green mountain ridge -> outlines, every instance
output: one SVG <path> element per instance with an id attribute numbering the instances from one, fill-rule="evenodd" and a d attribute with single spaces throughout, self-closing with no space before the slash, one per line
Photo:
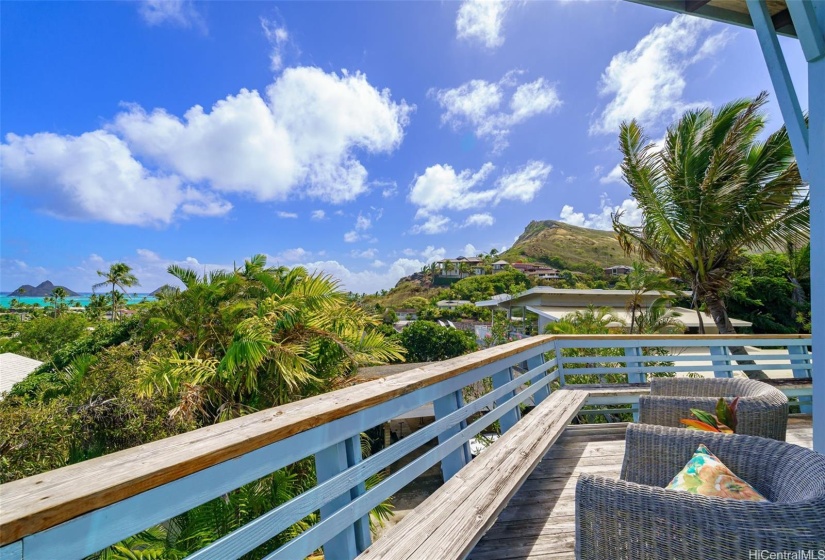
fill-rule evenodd
<path id="1" fill-rule="evenodd" d="M 633 259 L 625 254 L 612 231 L 597 230 L 576 226 L 553 220 L 531 221 L 511 248 L 501 254 L 501 258 L 510 262 L 540 262 L 561 270 L 577 271 L 592 274 L 600 274 L 603 268 L 621 264 L 631 265 Z"/>

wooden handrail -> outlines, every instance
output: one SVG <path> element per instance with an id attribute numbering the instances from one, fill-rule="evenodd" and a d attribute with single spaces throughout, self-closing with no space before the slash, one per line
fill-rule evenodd
<path id="1" fill-rule="evenodd" d="M 383 378 L 252 414 L 168 438 L 0 485 L 0 545 L 5 545 L 83 514 L 109 505 L 321 425 L 451 378 L 463 373 L 537 347 L 552 340 L 552 336 L 537 336 L 407 371 L 402 375 Z"/>
<path id="2" fill-rule="evenodd" d="M 12 543 L 24 537 L 50 528 L 81 515 L 118 502 L 311 429 L 452 378 L 464 373 L 551 343 L 574 340 L 594 341 L 647 340 L 653 341 L 740 340 L 787 340 L 809 338 L 809 335 L 707 335 L 699 336 L 669 335 L 541 335 L 480 351 L 471 354 L 410 370 L 401 375 L 379 379 L 260 412 L 40 474 L 0 486 L 0 546 Z"/>

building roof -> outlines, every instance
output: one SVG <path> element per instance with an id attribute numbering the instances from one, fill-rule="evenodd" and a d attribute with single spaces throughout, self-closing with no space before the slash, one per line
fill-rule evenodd
<path id="1" fill-rule="evenodd" d="M 509 262 L 502 259 L 493 263 L 493 265 L 507 265 L 511 264 Z"/>
<path id="2" fill-rule="evenodd" d="M 0 393 L 4 393 L 11 390 L 12 386 L 26 378 L 31 373 L 40 366 L 43 362 L 13 353 L 2 353 L 0 356 Z"/>
<path id="3" fill-rule="evenodd" d="M 573 307 L 567 306 L 563 307 L 537 306 L 533 306 L 527 305 L 526 309 L 545 317 L 555 321 L 563 319 L 567 315 L 581 311 L 586 311 L 588 307 Z M 670 307 L 669 314 L 675 317 L 688 328 L 699 328 L 699 321 L 695 311 L 690 309 L 679 307 Z M 610 307 L 611 312 L 629 326 L 631 315 L 624 307 Z M 750 327 L 752 323 L 738 319 L 730 318 L 731 323 L 735 328 Z M 703 320 L 705 325 L 713 325 L 715 321 L 707 314 L 703 314 Z"/>
<path id="4" fill-rule="evenodd" d="M 437 307 L 453 306 L 468 305 L 472 305 L 472 302 L 468 300 L 441 300 L 436 303 Z"/>
<path id="5" fill-rule="evenodd" d="M 746 0 L 627 0 L 636 3 L 701 17 L 730 24 L 746 27 L 753 27 Z M 767 0 L 766 3 L 777 34 L 793 37 L 797 36 L 785 0 Z"/>

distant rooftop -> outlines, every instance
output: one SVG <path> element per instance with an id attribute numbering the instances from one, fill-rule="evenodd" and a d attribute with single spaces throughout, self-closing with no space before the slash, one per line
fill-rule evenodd
<path id="1" fill-rule="evenodd" d="M 40 366 L 43 362 L 13 353 L 2 353 L 0 356 L 0 393 L 8 392 L 17 383 L 23 380 L 31 373 Z"/>

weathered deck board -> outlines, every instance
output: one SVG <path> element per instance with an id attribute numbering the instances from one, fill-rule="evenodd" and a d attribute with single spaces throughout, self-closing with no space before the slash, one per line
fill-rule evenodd
<path id="1" fill-rule="evenodd" d="M 574 558 L 575 532 L 575 487 L 578 476 L 583 472 L 588 472 L 618 478 L 624 453 L 624 424 L 614 424 L 591 428 L 587 426 L 570 426 L 544 457 L 469 556 L 470 560 L 558 560 Z M 787 442 L 811 448 L 812 433 L 810 416 L 794 416 L 789 420 Z"/>

